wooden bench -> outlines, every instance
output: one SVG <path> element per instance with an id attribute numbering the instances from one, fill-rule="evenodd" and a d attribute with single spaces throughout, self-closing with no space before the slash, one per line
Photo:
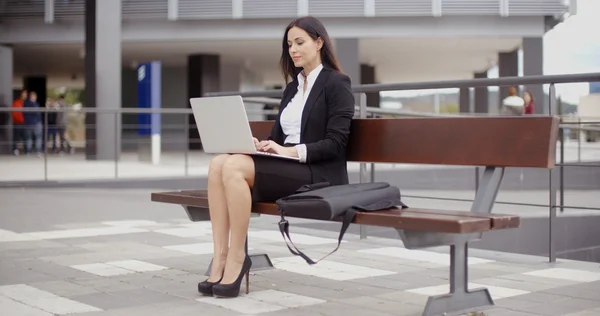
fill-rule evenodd
<path id="1" fill-rule="evenodd" d="M 450 245 L 450 294 L 430 297 L 423 312 L 423 316 L 442 315 L 448 312 L 467 311 L 477 307 L 493 305 L 493 301 L 487 289 L 468 290 L 468 242 L 482 238 L 482 233 L 493 230 L 516 228 L 521 223 L 518 216 L 510 215 L 490 214 L 506 167 L 554 168 L 555 152 L 559 121 L 558 117 L 540 116 L 521 117 L 471 117 L 437 118 L 375 119 L 354 119 L 352 126 L 348 154 L 348 161 L 371 163 L 399 163 L 474 166 L 482 166 L 486 168 L 481 175 L 473 204 L 469 211 L 457 211 L 408 208 L 356 214 L 355 224 L 389 227 L 396 228 L 406 248 L 411 249 L 446 245 Z M 207 194 L 205 190 L 153 193 L 151 201 L 182 205 L 192 221 L 209 220 Z M 254 135 L 260 139 L 266 139 L 273 122 L 252 122 L 251 127 Z M 279 216 L 274 203 L 255 203 L 251 213 Z"/>

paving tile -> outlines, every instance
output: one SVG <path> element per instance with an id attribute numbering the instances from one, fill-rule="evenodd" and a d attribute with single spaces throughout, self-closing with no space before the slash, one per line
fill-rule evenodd
<path id="1" fill-rule="evenodd" d="M 540 303 L 548 303 L 555 302 L 569 298 L 570 297 L 566 296 L 554 294 L 542 292 L 535 292 L 517 296 L 517 299 L 531 302 Z"/>
<path id="2" fill-rule="evenodd" d="M 50 292 L 58 296 L 67 297 L 89 294 L 99 292 L 91 287 L 79 285 L 74 283 L 63 280 L 55 280 L 57 281 L 52 281 L 33 283 L 29 285 L 36 288 L 41 290 Z"/>
<path id="3" fill-rule="evenodd" d="M 46 256 L 67 255 L 81 254 L 90 253 L 87 250 L 74 247 L 66 246 L 61 247 L 54 247 L 32 248 L 23 248 L 19 249 L 7 250 L 2 251 L 3 257 L 8 258 L 28 259 L 32 259 Z"/>
<path id="4" fill-rule="evenodd" d="M 496 299 L 494 300 L 495 306 L 510 309 L 515 309 L 523 307 L 525 307 L 538 304 L 538 303 L 531 301 L 521 299 L 521 297 L 525 295 L 518 295 L 520 296 L 515 296 L 513 297 Z M 524 294 L 527 295 L 529 294 Z"/>
<path id="5" fill-rule="evenodd" d="M 10 312 L 10 315 L 19 316 L 23 315 L 26 316 L 51 316 L 54 314 L 40 310 L 41 309 L 34 308 L 22 303 L 2 296 L 0 296 L 0 309 L 3 313 Z"/>
<path id="6" fill-rule="evenodd" d="M 600 306 L 600 302 L 596 301 L 586 300 L 574 298 L 568 298 L 561 300 L 533 305 L 516 308 L 515 310 L 552 316 L 564 315 L 572 313 L 579 312 L 589 309 L 596 308 Z"/>
<path id="7" fill-rule="evenodd" d="M 268 282 L 264 283 L 264 289 L 270 289 L 284 291 L 287 293 L 292 293 L 304 296 L 314 297 L 328 301 L 335 299 L 344 299 L 363 296 L 365 293 L 360 293 L 347 289 L 342 288 L 340 289 L 333 289 L 325 287 L 318 287 L 302 284 L 280 281 L 282 282 L 272 283 Z M 250 291 L 253 292 L 253 286 L 251 282 L 250 287 Z"/>
<path id="8" fill-rule="evenodd" d="M 302 259 L 298 257 L 276 258 L 271 260 L 276 268 L 295 273 L 314 276 L 334 280 L 340 281 L 395 274 L 395 272 L 353 265 L 332 261 L 322 261 L 314 265 L 309 265 Z"/>
<path id="9" fill-rule="evenodd" d="M 507 288 L 496 286 L 489 286 L 473 283 L 469 283 L 469 289 L 486 288 L 488 289 L 493 299 L 505 298 L 530 293 L 527 291 L 519 290 L 515 289 Z M 440 286 L 435 286 L 429 287 L 417 288 L 406 290 L 408 292 L 430 296 L 446 294 L 449 292 L 449 285 L 444 285 Z"/>
<path id="10" fill-rule="evenodd" d="M 485 285 L 489 285 L 498 286 L 516 289 L 532 292 L 540 291 L 552 288 L 557 287 L 557 285 L 537 283 L 522 281 L 500 278 L 502 277 L 496 277 L 492 278 L 487 278 L 479 279 L 471 278 L 472 282 Z"/>
<path id="11" fill-rule="evenodd" d="M 382 312 L 374 311 L 367 306 L 363 307 L 353 306 L 355 305 L 349 305 L 337 302 L 326 302 L 328 303 L 302 308 L 303 315 L 316 315 L 337 316 L 341 315 L 350 316 L 362 316 L 366 315 L 373 316 L 390 316 L 391 314 Z M 423 307 L 412 306 L 407 304 L 407 305 L 398 306 L 397 312 L 395 315 L 403 316 L 410 315 L 421 315 Z"/>
<path id="12" fill-rule="evenodd" d="M 170 235 L 180 237 L 199 237 L 201 236 L 212 235 L 212 231 L 199 229 L 189 228 L 185 227 L 182 227 L 178 228 L 172 228 L 153 230 L 153 232 L 161 234 Z"/>
<path id="13" fill-rule="evenodd" d="M 409 312 L 417 312 L 422 311 L 424 307 L 416 304 L 402 304 L 402 302 L 396 302 L 384 299 L 374 296 L 361 296 L 363 297 L 358 297 L 346 299 L 336 300 L 338 302 L 347 305 L 355 306 L 364 308 L 368 308 L 370 310 L 386 313 L 394 315 L 398 314 L 400 305 L 405 308 L 408 306 L 413 306 L 412 310 Z M 407 312 L 405 309 L 403 312 Z"/>
<path id="14" fill-rule="evenodd" d="M 387 247 L 385 248 L 381 248 L 362 250 L 360 252 L 385 256 L 399 257 L 399 258 L 432 263 L 442 265 L 449 265 L 450 261 L 450 256 L 446 253 L 441 253 L 419 250 L 411 250 L 399 247 Z M 468 261 L 469 265 L 488 263 L 495 262 L 492 260 L 471 257 L 469 257 Z"/>
<path id="15" fill-rule="evenodd" d="M 139 306 L 144 304 L 131 298 L 124 297 L 110 293 L 119 293 L 117 292 L 112 292 L 108 293 L 100 292 L 99 293 L 95 293 L 71 297 L 71 298 L 80 302 L 96 306 L 105 310 L 117 309 L 122 308 L 134 306 Z"/>
<path id="16" fill-rule="evenodd" d="M 391 290 L 404 290 L 409 289 L 414 287 L 414 284 L 409 283 L 401 281 L 396 278 L 392 278 L 388 276 L 382 276 L 380 277 L 373 277 L 351 280 L 347 282 L 351 283 L 362 284 L 372 286 L 372 287 L 383 288 Z"/>
<path id="17" fill-rule="evenodd" d="M 47 275 L 56 279 L 77 278 L 84 278 L 89 277 L 88 273 L 66 266 L 61 265 L 51 262 L 35 259 L 30 259 L 28 260 L 24 260 L 19 262 L 19 267 L 21 267 L 35 273 L 41 273 Z"/>
<path id="18" fill-rule="evenodd" d="M 494 270 L 499 271 L 506 272 L 506 274 L 512 274 L 528 272 L 532 271 L 539 270 L 539 268 L 526 266 L 516 265 L 506 263 L 502 262 L 494 262 L 490 263 L 482 263 L 477 265 L 476 268 L 480 270 Z"/>
<path id="19" fill-rule="evenodd" d="M 83 303 L 55 295 L 49 292 L 43 291 L 33 287 L 22 284 L 16 284 L 18 285 L 0 286 L 0 295 L 13 300 L 37 309 L 45 311 L 49 313 L 58 314 L 84 313 L 85 312 L 100 311 L 101 309 L 91 305 L 87 305 Z"/>
<path id="20" fill-rule="evenodd" d="M 171 250 L 179 251 L 184 252 L 190 254 L 202 255 L 207 254 L 213 254 L 213 252 L 214 248 L 212 243 L 197 243 L 195 244 L 188 244 L 178 245 L 164 246 L 163 248 Z"/>
<path id="21" fill-rule="evenodd" d="M 37 238 L 23 234 L 18 233 L 8 230 L 0 229 L 0 243 L 7 242 L 28 241 L 32 240 L 36 240 L 39 238 Z"/>
<path id="22" fill-rule="evenodd" d="M 312 236 L 298 233 L 295 233 L 291 235 L 294 244 L 299 245 L 314 245 L 333 244 L 337 244 L 339 240 L 332 238 L 325 238 Z M 285 247 L 283 243 L 284 241 L 282 236 L 280 232 L 271 230 L 269 231 L 248 231 L 248 238 L 257 238 L 274 242 L 281 243 Z M 346 243 L 346 240 L 341 242 Z"/>
<path id="23" fill-rule="evenodd" d="M 596 291 L 585 288 L 578 285 L 570 285 L 572 286 L 567 286 L 554 288 L 545 290 L 542 292 L 548 293 L 571 297 L 597 301 L 600 302 L 600 291 Z"/>
<path id="24" fill-rule="evenodd" d="M 67 281 L 80 285 L 93 288 L 99 292 L 106 292 L 115 291 L 128 290 L 137 288 L 137 286 L 132 285 L 128 283 L 103 277 L 92 276 L 88 278 L 80 278 L 68 279 Z"/>
<path id="25" fill-rule="evenodd" d="M 160 224 L 154 221 L 147 220 L 143 220 L 139 219 L 141 220 L 129 220 L 109 221 L 105 221 L 101 222 L 102 224 L 111 226 L 124 227 L 138 227 L 155 226 L 160 225 Z"/>
<path id="26" fill-rule="evenodd" d="M 90 228 L 74 229 L 54 230 L 50 231 L 30 232 L 22 234 L 29 238 L 38 239 L 52 239 L 73 238 L 77 238 L 99 236 L 107 235 L 126 234 L 137 233 L 142 232 L 146 232 L 147 230 L 138 228 L 128 227 L 121 227 L 117 226 L 115 227 L 104 227 Z"/>
<path id="27" fill-rule="evenodd" d="M 83 271 L 100 276 L 110 276 L 123 275 L 128 274 L 135 273 L 135 271 L 128 270 L 103 263 L 91 263 L 93 264 L 73 265 L 70 267 L 72 268 Z"/>
<path id="28" fill-rule="evenodd" d="M 239 313 L 248 314 L 257 314 L 282 310 L 285 309 L 324 303 L 325 301 L 320 299 L 284 292 L 273 290 L 267 290 L 265 291 L 254 291 L 231 300 L 215 298 L 216 297 L 205 297 L 197 299 L 198 302 L 219 306 Z"/>
<path id="29" fill-rule="evenodd" d="M 523 274 L 510 274 L 506 275 L 502 275 L 497 277 L 498 278 L 511 280 L 524 282 L 528 282 L 542 284 L 550 285 L 553 287 L 564 286 L 576 284 L 579 284 L 580 282 L 568 280 L 553 278 L 548 278 L 544 277 L 534 276 Z"/>
<path id="30" fill-rule="evenodd" d="M 419 295 L 421 294 L 412 293 L 404 291 L 397 291 L 393 292 L 384 294 L 375 295 L 375 297 L 382 299 L 388 300 L 393 302 L 406 303 L 421 306 L 425 306 L 429 296 Z"/>
<path id="31" fill-rule="evenodd" d="M 118 261 L 106 262 L 107 265 L 109 265 L 129 270 L 137 272 L 159 271 L 169 269 L 163 266 L 157 265 L 142 261 L 136 260 L 121 260 L 123 261 Z"/>
<path id="32" fill-rule="evenodd" d="M 23 268 L 17 267 L 11 268 L 4 268 L 0 270 L 0 285 L 25 284 L 35 282 L 39 282 L 50 281 L 55 280 L 55 278 L 46 274 L 40 273 Z"/>
<path id="33" fill-rule="evenodd" d="M 488 310 L 484 310 L 484 315 L 482 316 L 539 316 L 542 314 L 524 312 L 522 311 L 518 311 L 507 309 L 497 308 L 496 308 Z M 473 315 L 474 316 L 480 316 L 478 315 Z M 472 315 L 468 315 L 468 316 L 472 316 Z"/>
<path id="34" fill-rule="evenodd" d="M 577 288 L 586 289 L 598 292 L 600 292 L 600 281 L 593 281 L 595 282 L 591 282 L 581 283 L 576 285 Z"/>
<path id="35" fill-rule="evenodd" d="M 579 270 L 572 269 L 556 268 L 548 269 L 527 272 L 523 274 L 527 275 L 558 279 L 575 281 L 580 282 L 587 282 L 600 281 L 600 273 L 597 273 Z"/>

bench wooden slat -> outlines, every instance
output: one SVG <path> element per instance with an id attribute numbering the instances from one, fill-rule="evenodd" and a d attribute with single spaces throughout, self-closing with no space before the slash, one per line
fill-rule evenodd
<path id="1" fill-rule="evenodd" d="M 559 118 L 551 116 L 531 116 L 518 117 L 473 117 L 429 118 L 353 119 L 350 141 L 348 147 L 348 160 L 356 162 L 433 164 L 452 165 L 552 168 L 555 164 L 555 155 Z M 258 139 L 266 139 L 270 132 L 273 121 L 250 122 L 253 133 Z"/>
<path id="2" fill-rule="evenodd" d="M 353 223 L 359 224 L 424 231 L 434 231 L 448 233 L 467 233 L 488 231 L 494 229 L 519 227 L 519 217 L 510 215 L 488 214 L 483 214 L 467 212 L 409 208 L 404 210 L 394 209 L 376 212 L 359 212 Z M 151 201 L 191 206 L 201 208 L 208 208 L 207 190 L 191 190 L 174 192 L 152 193 Z M 279 216 L 275 203 L 254 203 L 252 211 L 254 213 Z M 334 219 L 338 222 L 342 219 Z"/>

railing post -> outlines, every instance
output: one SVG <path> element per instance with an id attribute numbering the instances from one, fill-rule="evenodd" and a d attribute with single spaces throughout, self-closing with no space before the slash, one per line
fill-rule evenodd
<path id="1" fill-rule="evenodd" d="M 564 157 L 564 153 L 565 131 L 565 127 L 559 128 L 560 134 L 560 164 L 559 168 L 560 176 L 560 183 L 559 188 L 560 196 L 559 200 L 560 200 L 559 205 L 561 213 L 564 212 L 564 162 L 565 164 Z M 563 120 L 562 115 L 563 111 L 562 104 L 562 99 L 558 98 L 558 114 L 560 118 L 560 123 L 562 126 Z"/>
<path id="2" fill-rule="evenodd" d="M 44 113 L 44 125 L 42 133 L 43 140 L 41 142 L 43 146 L 44 164 L 44 181 L 48 181 L 47 158 L 48 136 L 48 113 L 46 110 Z M 44 108 L 47 109 L 49 108 Z"/>
<path id="3" fill-rule="evenodd" d="M 578 163 L 581 163 L 581 140 L 582 132 L 581 117 L 579 117 L 578 120 L 578 134 L 577 132 L 578 138 Z"/>
<path id="4" fill-rule="evenodd" d="M 556 219 L 557 215 L 556 208 L 556 197 L 557 193 L 556 186 L 557 186 L 556 181 L 557 176 L 556 172 L 556 168 L 549 169 L 549 262 L 556 262 L 556 244 L 555 240 L 556 224 Z M 549 89 L 549 115 L 555 115 L 555 110 L 556 96 L 555 85 L 551 82 Z M 554 152 L 553 155 L 557 155 Z"/>
<path id="5" fill-rule="evenodd" d="M 118 165 L 119 149 L 120 149 L 118 145 L 120 140 L 120 134 L 117 130 L 117 132 L 115 132 L 114 149 L 115 155 L 115 170 L 114 168 L 115 175 L 115 179 L 118 179 Z M 115 126 L 120 126 L 118 120 L 119 113 L 116 109 L 114 119 L 115 117 Z"/>
<path id="6" fill-rule="evenodd" d="M 365 93 L 359 93 L 359 118 L 366 118 L 367 114 L 367 102 Z M 364 183 L 367 182 L 368 173 L 367 172 L 367 167 L 365 162 L 361 162 L 360 165 L 359 175 L 360 183 Z M 364 225 L 360 225 L 360 239 L 367 239 L 367 227 Z"/>
<path id="7" fill-rule="evenodd" d="M 188 172 L 189 162 L 189 114 L 187 113 L 183 116 L 185 117 L 184 122 L 184 133 L 185 133 L 184 137 L 185 141 L 184 142 L 185 146 L 184 151 L 184 175 L 188 177 L 189 171 Z"/>

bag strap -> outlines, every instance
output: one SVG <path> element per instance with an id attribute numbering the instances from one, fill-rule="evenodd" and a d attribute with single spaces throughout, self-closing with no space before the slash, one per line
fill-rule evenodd
<path id="1" fill-rule="evenodd" d="M 394 207 L 401 206 L 402 210 L 409 207 L 399 200 L 391 199 L 393 200 L 384 200 L 370 205 L 362 206 L 355 205 L 344 212 L 342 224 L 338 239 L 338 243 L 335 249 L 320 259 L 316 261 L 313 260 L 297 248 L 291 239 L 289 232 L 289 223 L 285 218 L 284 210 L 280 209 L 281 219 L 278 225 L 283 238 L 288 248 L 292 254 L 302 257 L 309 265 L 315 264 L 324 259 L 338 250 L 342 241 L 344 235 L 347 230 L 354 219 L 358 211 L 375 211 L 387 209 Z M 294 249 L 289 246 L 292 245 Z"/>
<path id="2" fill-rule="evenodd" d="M 288 248 L 292 254 L 302 257 L 307 263 L 311 265 L 316 263 L 324 259 L 338 250 L 342 241 L 344 235 L 346 231 L 354 219 L 357 212 L 352 208 L 347 210 L 344 214 L 342 226 L 338 239 L 338 243 L 335 249 L 323 257 L 315 261 L 314 261 L 297 248 L 291 239 L 289 235 L 289 223 L 284 216 L 284 212 L 280 209 L 281 219 L 279 223 L 279 228 L 281 233 Z M 290 248 L 290 243 L 294 248 L 294 249 Z"/>

